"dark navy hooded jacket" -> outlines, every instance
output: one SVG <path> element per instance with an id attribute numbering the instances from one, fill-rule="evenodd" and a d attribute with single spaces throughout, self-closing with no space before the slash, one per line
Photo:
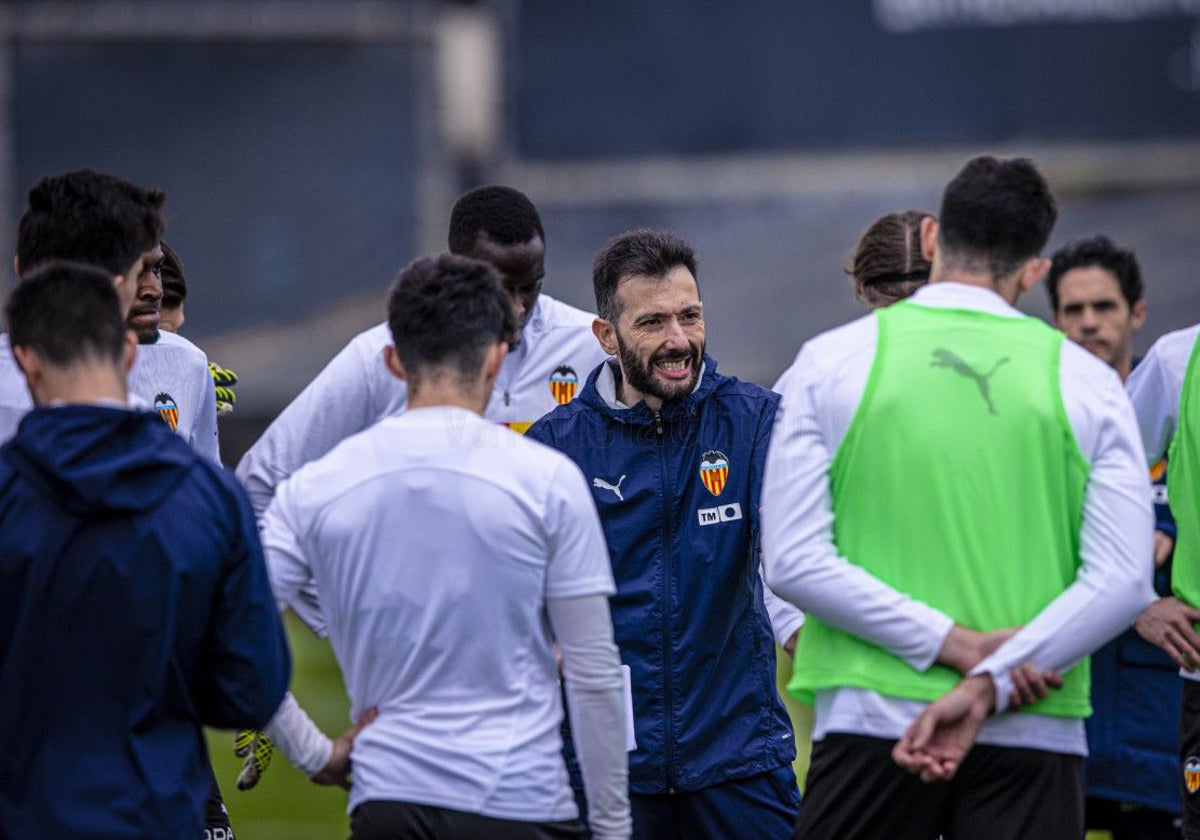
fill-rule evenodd
<path id="1" fill-rule="evenodd" d="M 629 755 L 630 790 L 643 795 L 696 789 L 769 771 L 791 762 L 796 754 L 791 726 L 776 688 L 774 640 L 766 613 L 758 567 L 759 493 L 767 448 L 779 396 L 760 387 L 717 374 L 715 361 L 706 356 L 700 385 L 690 396 L 668 403 L 658 416 L 643 403 L 627 410 L 612 409 L 597 392 L 598 366 L 576 399 L 552 411 L 528 429 L 527 436 L 562 451 L 579 465 L 592 487 L 608 545 L 617 591 L 609 603 L 622 662 L 631 668 L 637 749 Z"/>
<path id="2" fill-rule="evenodd" d="M 290 673 L 290 661 L 250 508 L 234 479 L 197 455 L 153 413 L 75 405 L 36 409 L 24 418 L 15 437 L 0 450 L 0 838 L 199 838 L 211 779 L 202 727 L 261 727 L 273 715 L 284 695 Z"/>

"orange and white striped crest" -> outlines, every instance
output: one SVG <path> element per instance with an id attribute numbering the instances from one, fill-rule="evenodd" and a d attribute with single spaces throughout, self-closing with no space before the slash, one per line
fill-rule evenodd
<path id="1" fill-rule="evenodd" d="M 564 365 L 555 369 L 551 375 L 549 382 L 551 392 L 559 406 L 570 402 L 575 395 L 578 385 L 578 376 L 572 368 Z"/>
<path id="2" fill-rule="evenodd" d="M 161 417 L 173 431 L 178 428 L 179 410 L 177 404 L 173 398 L 167 392 L 163 392 L 155 396 L 154 407 Z"/>
<path id="3" fill-rule="evenodd" d="M 1193 794 L 1200 790 L 1200 760 L 1197 756 L 1191 755 L 1186 760 L 1184 766 L 1184 775 L 1185 785 L 1189 794 Z"/>
<path id="4" fill-rule="evenodd" d="M 725 487 L 728 478 L 729 468 L 729 461 L 723 453 L 715 450 L 711 450 L 703 454 L 700 466 L 700 475 L 705 486 L 713 496 L 719 496 Z"/>

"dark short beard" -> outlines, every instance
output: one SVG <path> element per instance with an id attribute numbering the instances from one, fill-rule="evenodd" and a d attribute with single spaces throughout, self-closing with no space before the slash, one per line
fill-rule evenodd
<path id="1" fill-rule="evenodd" d="M 671 388 L 665 388 L 654 378 L 652 369 L 653 359 L 644 365 L 625 344 L 618 333 L 617 340 L 621 370 L 627 384 L 640 393 L 653 396 L 665 402 L 682 398 L 688 395 L 696 386 L 700 373 L 701 361 L 705 348 L 702 344 L 692 359 L 691 375 L 687 381 Z"/>

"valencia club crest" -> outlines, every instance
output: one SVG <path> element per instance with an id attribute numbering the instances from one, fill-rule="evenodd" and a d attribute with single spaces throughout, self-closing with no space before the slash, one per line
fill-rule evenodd
<path id="1" fill-rule="evenodd" d="M 161 417 L 172 430 L 177 430 L 179 415 L 178 405 L 171 395 L 165 392 L 161 392 L 155 398 L 154 403 L 154 407 Z"/>
<path id="2" fill-rule="evenodd" d="M 723 453 L 715 450 L 709 450 L 703 454 L 700 466 L 700 475 L 705 486 L 714 496 L 719 496 L 726 485 L 729 471 L 729 461 Z"/>
<path id="3" fill-rule="evenodd" d="M 565 365 L 557 367 L 552 373 L 549 382 L 551 392 L 559 406 L 570 402 L 575 395 L 578 385 L 578 377 L 576 373 L 571 367 Z"/>

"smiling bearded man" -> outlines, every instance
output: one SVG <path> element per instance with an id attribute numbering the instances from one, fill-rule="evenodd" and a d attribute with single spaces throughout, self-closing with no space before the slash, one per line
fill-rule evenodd
<path id="1" fill-rule="evenodd" d="M 758 837 L 787 836 L 800 801 L 791 762 L 795 753 L 791 726 L 776 689 L 772 626 L 779 641 L 788 639 L 803 621 L 800 612 L 773 599 L 759 579 L 758 542 L 761 477 L 778 397 L 765 389 L 717 373 L 715 361 L 705 353 L 705 327 L 692 247 L 673 233 L 639 230 L 610 239 L 594 258 L 593 275 L 598 313 L 593 330 L 603 350 L 614 357 L 593 370 L 578 398 L 533 424 L 527 436 L 563 451 L 584 470 L 600 513 L 618 591 L 609 602 L 622 661 L 630 670 L 636 748 L 628 758 L 633 838 L 745 836 L 746 826 L 754 826 Z"/>

